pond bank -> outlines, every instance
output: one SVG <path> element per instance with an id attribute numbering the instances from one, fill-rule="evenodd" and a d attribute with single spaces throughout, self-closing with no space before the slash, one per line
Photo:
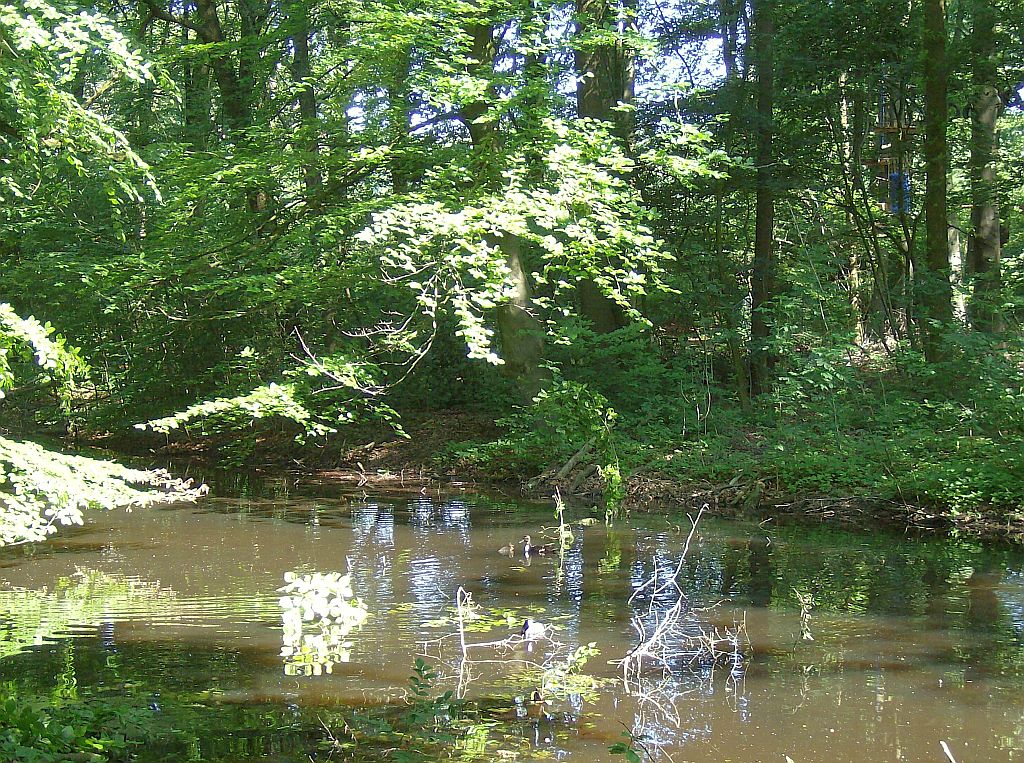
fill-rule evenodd
<path id="1" fill-rule="evenodd" d="M 429 485 L 445 484 L 460 488 L 496 489 L 508 494 L 547 498 L 557 492 L 575 502 L 602 503 L 606 497 L 606 482 L 598 468 L 599 459 L 586 444 L 567 457 L 550 458 L 548 467 L 538 474 L 523 470 L 523 458 L 502 460 L 503 449 L 514 451 L 491 416 L 456 410 L 403 413 L 404 436 L 383 425 L 351 427 L 326 444 L 299 446 L 287 435 L 261 437 L 252 460 L 269 470 L 298 472 L 308 478 L 322 479 L 363 488 L 418 491 Z M 964 534 L 988 540 L 1024 541 L 1024 516 L 1014 507 L 961 512 L 952 507 L 905 500 L 897 487 L 896 496 L 876 495 L 866 489 L 816 490 L 814 480 L 802 479 L 800 489 L 792 489 L 778 473 L 769 475 L 769 463 L 760 469 L 739 470 L 718 482 L 675 466 L 672 443 L 644 444 L 642 459 L 622 448 L 620 497 L 625 508 L 652 511 L 664 506 L 701 508 L 706 505 L 713 515 L 761 520 L 806 522 L 859 529 L 884 527 L 912 532 Z M 218 462 L 220 452 L 208 442 L 178 441 L 162 445 L 157 451 L 168 458 L 187 458 L 210 464 Z M 535 460 L 549 458 L 543 454 L 534 454 Z"/>

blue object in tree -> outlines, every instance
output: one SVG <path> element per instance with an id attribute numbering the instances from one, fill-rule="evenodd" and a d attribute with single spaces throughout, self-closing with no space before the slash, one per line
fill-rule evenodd
<path id="1" fill-rule="evenodd" d="M 893 214 L 908 214 L 911 210 L 911 201 L 910 182 L 909 173 L 902 171 L 896 171 L 889 174 L 889 211 Z"/>

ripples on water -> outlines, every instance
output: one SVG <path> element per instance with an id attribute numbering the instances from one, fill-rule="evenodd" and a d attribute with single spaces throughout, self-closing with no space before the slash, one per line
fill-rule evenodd
<path id="1" fill-rule="evenodd" d="M 93 514 L 89 525 L 35 549 L 10 549 L 0 555 L 0 680 L 15 681 L 24 692 L 73 685 L 79 693 L 194 702 L 207 706 L 218 731 L 196 735 L 198 753 L 222 760 L 306 760 L 317 731 L 297 720 L 293 729 L 268 733 L 262 711 L 293 712 L 399 701 L 421 643 L 444 636 L 455 590 L 462 585 L 485 611 L 510 613 L 510 624 L 469 636 L 479 642 L 503 638 L 527 615 L 551 623 L 567 649 L 594 641 L 601 651 L 584 670 L 610 681 L 597 695 L 560 696 L 551 706 L 552 721 L 529 721 L 518 730 L 538 754 L 584 760 L 613 760 L 607 749 L 627 728 L 664 760 L 805 761 L 942 761 L 941 739 L 964 761 L 1019 760 L 1024 746 L 1024 648 L 1024 563 L 1019 552 L 962 542 L 847 533 L 812 527 L 765 527 L 705 519 L 680 577 L 691 607 L 711 607 L 701 616 L 704 627 L 732 628 L 746 624 L 743 665 L 678 662 L 669 675 L 651 674 L 631 694 L 624 691 L 613 664 L 637 644 L 630 617 L 670 606 L 669 592 L 626 600 L 653 575 L 674 571 L 688 526 L 685 516 L 645 516 L 577 529 L 575 542 L 562 559 L 502 557 L 496 549 L 552 523 L 550 505 L 460 494 L 352 495 L 333 488 L 267 481 L 234 498 L 213 498 L 201 505 Z M 371 612 L 367 623 L 351 636 L 350 662 L 334 665 L 330 675 L 288 675 L 283 668 L 280 593 L 285 573 L 351 572 L 354 590 Z M 500 662 L 478 668 L 468 696 L 508 703 L 524 691 L 523 672 Z M 814 596 L 810 641 L 801 640 L 797 592 Z M 601 512 L 576 508 L 575 518 Z"/>

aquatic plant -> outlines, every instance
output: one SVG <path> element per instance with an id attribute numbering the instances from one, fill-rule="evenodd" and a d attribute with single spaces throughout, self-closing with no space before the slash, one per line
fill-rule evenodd
<path id="1" fill-rule="evenodd" d="M 626 740 L 622 742 L 617 742 L 609 746 L 609 752 L 613 755 L 622 755 L 628 763 L 641 763 L 644 757 L 654 760 L 654 758 L 641 741 L 632 731 L 626 731 L 621 734 Z"/>
<path id="2" fill-rule="evenodd" d="M 356 712 L 347 717 L 342 728 L 330 729 L 320 746 L 330 752 L 345 752 L 360 751 L 359 759 L 385 759 L 405 763 L 446 759 L 469 761 L 491 761 L 504 758 L 515 759 L 527 743 L 524 739 L 517 741 L 502 732 L 507 729 L 508 723 L 499 717 L 509 706 L 520 707 L 514 700 L 480 702 L 458 698 L 452 690 L 437 692 L 437 683 L 441 677 L 434 666 L 421 657 L 417 657 L 408 680 L 404 706 L 393 706 Z"/>

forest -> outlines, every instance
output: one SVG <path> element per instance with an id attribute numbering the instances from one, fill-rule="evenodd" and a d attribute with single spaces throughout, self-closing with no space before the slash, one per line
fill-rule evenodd
<path id="1" fill-rule="evenodd" d="M 898 516 L 918 506 L 948 525 L 1014 527 L 1024 499 L 1019 256 L 1024 244 L 1022 7 L 1011 0 L 879 0 L 843 7 L 810 1 L 542 2 L 366 3 L 227 1 L 79 6 L 34 0 L 5 6 L 2 18 L 0 273 L 5 491 L 61 491 L 32 481 L 31 443 L 59 451 L 61 438 L 138 453 L 173 445 L 231 464 L 282 462 L 313 469 L 343 465 L 353 442 L 408 437 L 403 420 L 431 429 L 439 450 L 424 460 L 439 474 L 528 481 L 588 449 L 566 486 L 608 495 L 677 495 L 742 483 L 745 504 L 773 497 L 871 498 Z M 453 413 L 497 426 L 452 425 Z"/>
<path id="2" fill-rule="evenodd" d="M 333 475 L 363 486 L 475 483 L 604 508 L 705 507 L 713 515 L 770 521 L 786 517 L 858 529 L 939 530 L 951 537 L 1024 540 L 1024 5 L 1020 0 L 389 0 L 10 0 L 0 11 L 0 547 L 27 547 L 92 520 L 87 510 L 199 500 L 208 487 L 182 478 L 204 469 Z M 618 753 L 640 760 L 629 739 Z"/>

